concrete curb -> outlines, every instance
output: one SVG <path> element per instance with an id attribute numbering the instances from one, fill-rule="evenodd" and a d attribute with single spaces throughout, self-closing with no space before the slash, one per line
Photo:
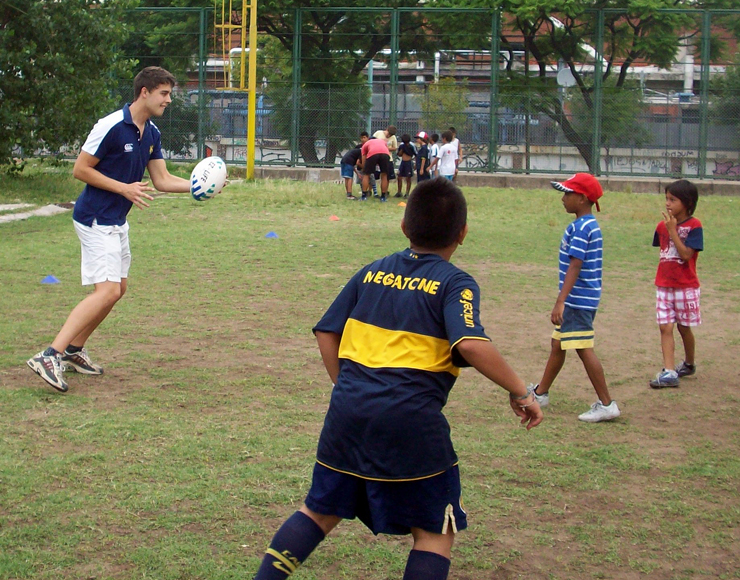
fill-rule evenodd
<path id="1" fill-rule="evenodd" d="M 28 218 L 36 216 L 49 216 L 69 211 L 70 209 L 51 204 L 28 212 L 12 213 L 4 215 L 0 215 L 0 223 L 5 223 L 13 221 L 28 219 Z"/>

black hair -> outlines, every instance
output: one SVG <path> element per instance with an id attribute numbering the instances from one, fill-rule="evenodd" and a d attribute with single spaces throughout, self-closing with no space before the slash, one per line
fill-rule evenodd
<path id="1" fill-rule="evenodd" d="M 440 137 L 439 134 L 435 133 L 432 133 L 430 139 L 432 143 L 437 143 Z"/>
<path id="2" fill-rule="evenodd" d="M 404 214 L 405 232 L 410 241 L 414 246 L 434 250 L 442 249 L 450 246 L 457 240 L 467 221 L 467 204 L 461 190 L 451 181 L 442 176 L 419 183 L 410 194 Z"/>
<path id="3" fill-rule="evenodd" d="M 448 130 L 442 133 L 442 139 L 447 141 L 448 142 L 452 142 L 453 136 L 452 132 Z"/>
<path id="4" fill-rule="evenodd" d="M 454 126 L 451 126 L 447 129 L 450 131 L 455 134 L 457 133 L 457 132 Z"/>
<path id="5" fill-rule="evenodd" d="M 174 75 L 163 68 L 154 66 L 150 66 L 143 69 L 137 74 L 134 80 L 134 101 L 139 97 L 142 89 L 145 88 L 151 92 L 161 85 L 168 84 L 173 88 L 176 84 L 176 79 Z"/>
<path id="6" fill-rule="evenodd" d="M 369 137 L 369 135 L 367 131 L 363 131 L 360 133 L 360 137 Z"/>
<path id="7" fill-rule="evenodd" d="M 401 137 L 401 141 L 404 143 L 410 143 L 411 139 L 411 136 L 408 134 L 403 134 Z"/>
<path id="8" fill-rule="evenodd" d="M 688 180 L 683 179 L 671 183 L 665 187 L 665 193 L 669 193 L 678 199 L 682 202 L 687 211 L 688 215 L 693 215 L 698 202 L 698 191 L 696 186 Z"/>

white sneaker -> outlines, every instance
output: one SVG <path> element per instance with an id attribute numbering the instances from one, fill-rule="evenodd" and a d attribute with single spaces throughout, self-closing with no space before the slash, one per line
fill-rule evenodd
<path id="1" fill-rule="evenodd" d="M 62 354 L 61 362 L 66 366 L 63 370 L 67 370 L 90 375 L 100 375 L 104 373 L 103 368 L 92 361 L 85 348 L 83 348 L 75 353 L 70 353 L 66 351 Z"/>
<path id="2" fill-rule="evenodd" d="M 579 420 L 587 422 L 598 422 L 612 420 L 620 416 L 621 413 L 617 405 L 616 401 L 612 401 L 608 406 L 603 405 L 601 401 L 598 401 L 591 406 L 590 410 L 578 416 Z"/>
<path id="3" fill-rule="evenodd" d="M 68 392 L 68 385 L 63 376 L 63 370 L 62 355 L 58 354 L 51 356 L 44 355 L 44 350 L 27 361 L 27 365 L 52 387 L 61 392 Z"/>
<path id="4" fill-rule="evenodd" d="M 536 388 L 540 385 L 538 384 L 530 384 L 526 387 L 528 392 L 534 394 L 536 400 L 541 408 L 549 406 L 549 393 L 539 394 L 536 392 Z"/>

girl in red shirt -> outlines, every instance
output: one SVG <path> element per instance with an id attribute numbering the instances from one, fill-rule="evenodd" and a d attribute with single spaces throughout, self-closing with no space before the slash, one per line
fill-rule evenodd
<path id="1" fill-rule="evenodd" d="M 703 250 L 703 232 L 701 222 L 693 216 L 698 200 L 698 190 L 694 184 L 686 180 L 678 180 L 668 185 L 665 190 L 665 212 L 655 231 L 653 245 L 660 248 L 660 257 L 655 281 L 657 321 L 660 329 L 663 360 L 663 370 L 649 383 L 652 388 L 679 387 L 679 378 L 695 374 L 695 340 L 691 327 L 701 325 L 700 302 L 700 286 L 696 271 L 698 252 Z M 676 324 L 684 346 L 685 360 L 676 367 L 674 352 L 675 344 L 673 330 Z"/>

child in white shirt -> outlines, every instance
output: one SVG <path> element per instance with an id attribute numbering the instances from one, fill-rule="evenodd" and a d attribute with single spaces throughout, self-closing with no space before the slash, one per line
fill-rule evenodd
<path id="1" fill-rule="evenodd" d="M 452 143 L 453 135 L 449 130 L 442 133 L 443 144 L 439 149 L 439 161 L 437 165 L 440 175 L 452 181 L 456 173 L 457 161 L 457 147 Z"/>

